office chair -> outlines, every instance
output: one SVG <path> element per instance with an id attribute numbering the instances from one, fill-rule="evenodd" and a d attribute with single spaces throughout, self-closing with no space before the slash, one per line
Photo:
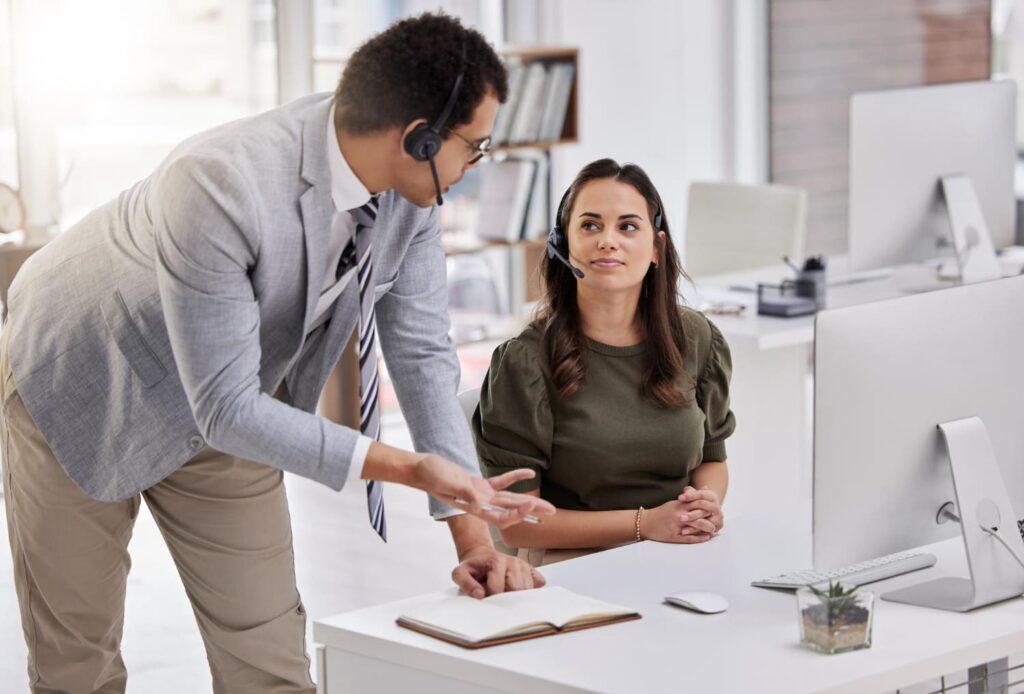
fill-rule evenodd
<path id="1" fill-rule="evenodd" d="M 714 275 L 779 264 L 786 255 L 798 262 L 803 259 L 806 237 L 807 193 L 801 189 L 778 185 L 753 185 L 726 183 L 695 182 L 690 185 L 684 249 L 682 265 L 691 277 Z"/>
<path id="2" fill-rule="evenodd" d="M 480 388 L 473 388 L 462 392 L 458 394 L 459 403 L 464 415 L 471 426 L 473 417 L 479 402 L 480 392 Z M 500 552 L 512 556 L 517 556 L 519 552 L 518 548 L 511 547 L 505 544 L 502 539 L 499 531 L 494 525 L 487 524 L 496 549 Z"/>

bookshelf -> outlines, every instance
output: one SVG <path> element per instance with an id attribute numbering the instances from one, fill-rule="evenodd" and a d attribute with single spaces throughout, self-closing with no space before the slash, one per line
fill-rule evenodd
<path id="1" fill-rule="evenodd" d="M 500 52 L 509 69 L 510 94 L 506 104 L 502 105 L 495 123 L 495 152 L 512 152 L 525 149 L 542 149 L 550 152 L 550 148 L 578 142 L 578 64 L 578 49 L 566 47 L 510 47 Z M 540 116 L 532 116 L 540 122 L 535 135 L 529 128 L 530 117 L 524 117 L 519 135 L 512 132 L 520 117 L 522 107 L 532 105 L 526 92 L 531 86 L 528 80 L 531 76 L 542 81 L 536 88 L 540 101 Z M 511 113 L 509 134 L 504 134 L 503 121 Z M 545 133 L 544 119 L 549 106 L 551 110 L 549 126 Z M 543 75 L 537 69 L 543 67 Z M 560 119 L 556 116 L 564 113 Z"/>
<path id="2" fill-rule="evenodd" d="M 535 238 L 511 242 L 482 240 L 477 237 L 462 236 L 458 238 L 446 238 L 441 242 L 446 256 L 454 256 L 475 253 L 485 249 L 500 248 L 526 248 L 541 247 L 545 245 L 547 239 L 541 238 Z"/>
<path id="3" fill-rule="evenodd" d="M 478 219 L 473 234 L 447 234 L 444 243 L 446 254 L 450 256 L 503 247 L 508 249 L 512 291 L 511 304 L 515 315 L 524 302 L 538 298 L 540 293 L 539 275 L 536 271 L 547 233 L 553 224 L 552 153 L 555 148 L 579 142 L 578 104 L 579 100 L 579 50 L 573 47 L 519 46 L 508 47 L 500 52 L 509 70 L 509 96 L 498 112 L 493 132 L 492 160 L 483 164 L 481 174 L 482 181 Z M 534 177 L 527 197 L 514 188 L 516 181 L 495 181 L 495 170 L 486 167 L 503 167 L 520 160 L 534 163 Z M 499 183 L 510 187 L 506 189 L 486 183 Z"/>

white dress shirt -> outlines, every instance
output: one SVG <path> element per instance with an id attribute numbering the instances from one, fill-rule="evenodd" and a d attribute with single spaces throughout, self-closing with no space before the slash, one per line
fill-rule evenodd
<path id="1" fill-rule="evenodd" d="M 372 196 L 349 166 L 341 152 L 334 123 L 334 106 L 332 105 L 328 118 L 327 153 L 331 183 L 331 192 L 335 210 L 332 220 L 332 227 L 325 256 L 324 277 L 320 296 L 317 302 L 310 331 L 314 330 L 324 323 L 331 313 L 335 302 L 355 273 L 355 267 L 348 270 L 340 279 L 336 279 L 336 269 L 344 249 L 354 234 L 356 223 L 351 211 L 369 202 Z M 361 435 L 355 447 L 345 484 L 360 479 L 368 450 L 373 439 Z M 453 509 L 443 515 L 435 516 L 437 520 L 464 514 L 463 510 Z"/>
<path id="2" fill-rule="evenodd" d="M 324 259 L 323 279 L 321 293 L 314 311 L 314 318 L 309 329 L 310 333 L 323 324 L 333 311 L 334 304 L 355 273 L 355 266 L 349 269 L 340 279 L 336 279 L 336 269 L 345 248 L 354 235 L 356 223 L 350 211 L 358 208 L 370 201 L 371 195 L 346 162 L 341 152 L 334 123 L 334 106 L 332 105 L 327 121 L 327 159 L 329 167 L 332 199 L 335 209 L 332 219 L 332 226 Z M 368 450 L 374 440 L 364 435 L 357 440 L 345 483 L 360 479 Z"/>

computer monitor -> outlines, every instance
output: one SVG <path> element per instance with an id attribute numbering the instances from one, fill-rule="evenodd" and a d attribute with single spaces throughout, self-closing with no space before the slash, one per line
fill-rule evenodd
<path id="1" fill-rule="evenodd" d="M 813 501 L 813 560 L 816 569 L 831 569 L 931 543 L 968 530 L 974 538 L 981 496 L 959 509 L 971 522 L 938 524 L 937 516 L 944 503 L 982 490 L 984 498 L 1006 498 L 1011 508 L 1002 514 L 1003 537 L 1021 544 L 1015 520 L 1024 516 L 1024 275 L 818 313 L 815 338 Z M 993 482 L 984 465 L 986 452 L 980 449 L 963 460 L 955 490 L 946 441 L 936 425 L 976 416 L 985 426 L 1003 483 Z M 1008 571 L 1022 571 L 1009 554 L 1000 549 L 990 555 Z"/>
<path id="2" fill-rule="evenodd" d="M 959 231 L 961 256 L 981 268 L 982 279 L 1000 277 L 993 249 L 1013 245 L 1015 232 L 1014 172 L 1016 156 L 1015 119 L 1016 86 L 1013 81 L 977 81 L 854 94 L 850 103 L 849 178 L 849 214 L 848 237 L 850 270 L 871 270 L 954 256 L 953 233 Z M 951 226 L 951 213 L 957 216 L 960 224 Z M 946 177 L 948 186 L 944 194 L 942 182 Z"/>

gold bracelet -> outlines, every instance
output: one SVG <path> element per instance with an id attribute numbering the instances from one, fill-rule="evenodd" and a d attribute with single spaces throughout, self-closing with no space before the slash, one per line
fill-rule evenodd
<path id="1" fill-rule="evenodd" d="M 635 520 L 636 542 L 639 542 L 643 539 L 641 535 L 641 517 L 644 510 L 645 510 L 643 506 L 640 506 L 637 511 Z"/>

